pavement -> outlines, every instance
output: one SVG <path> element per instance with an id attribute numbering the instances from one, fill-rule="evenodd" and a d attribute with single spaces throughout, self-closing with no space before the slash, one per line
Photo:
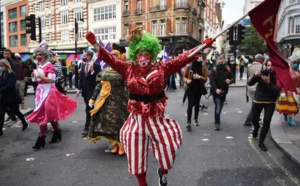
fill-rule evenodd
<path id="1" fill-rule="evenodd" d="M 273 141 L 278 148 L 289 158 L 293 161 L 300 167 L 300 118 L 299 115 L 294 116 L 294 121 L 299 124 L 299 126 L 295 127 L 293 127 L 287 124 L 284 120 L 282 115 L 275 111 L 273 116 L 272 121 L 270 128 L 271 136 Z M 235 84 L 231 84 L 230 87 L 234 88 L 235 87 L 245 87 L 246 85 L 247 80 L 245 75 L 242 80 L 238 79 L 236 79 L 236 83 Z M 30 114 L 33 110 L 33 108 L 30 108 L 26 109 L 22 109 L 21 112 L 25 115 L 26 115 Z M 34 94 L 33 88 L 29 86 L 28 93 L 29 94 Z M 67 93 L 76 93 L 76 89 L 69 89 L 68 88 Z"/>

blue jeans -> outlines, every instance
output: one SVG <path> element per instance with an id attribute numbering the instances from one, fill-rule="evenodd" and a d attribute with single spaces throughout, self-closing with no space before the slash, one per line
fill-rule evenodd
<path id="1" fill-rule="evenodd" d="M 220 124 L 220 117 L 224 103 L 226 99 L 226 94 L 219 94 L 219 95 L 214 93 L 213 96 L 213 98 L 215 106 L 215 111 L 214 115 L 215 119 L 215 124 Z"/>

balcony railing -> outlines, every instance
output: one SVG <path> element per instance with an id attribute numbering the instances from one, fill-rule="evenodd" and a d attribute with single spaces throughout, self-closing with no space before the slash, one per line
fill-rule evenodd
<path id="1" fill-rule="evenodd" d="M 197 15 L 197 11 L 196 8 L 193 8 L 192 14 L 193 13 L 195 15 Z"/>
<path id="2" fill-rule="evenodd" d="M 184 2 L 180 3 L 176 3 L 174 8 L 177 9 L 183 8 L 186 9 L 190 9 L 191 7 L 191 5 L 187 2 Z"/>
<path id="3" fill-rule="evenodd" d="M 125 16 L 129 16 L 129 11 L 127 10 L 122 12 L 124 13 L 121 15 Z"/>
<path id="4" fill-rule="evenodd" d="M 136 15 L 139 15 L 144 13 L 145 12 L 141 9 L 137 9 L 135 12 Z"/>
<path id="5" fill-rule="evenodd" d="M 161 11 L 167 10 L 167 5 L 155 5 L 157 6 L 150 7 L 150 12 Z"/>

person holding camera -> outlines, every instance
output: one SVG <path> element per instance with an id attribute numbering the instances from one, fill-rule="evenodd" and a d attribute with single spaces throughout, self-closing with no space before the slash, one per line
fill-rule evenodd
<path id="1" fill-rule="evenodd" d="M 229 88 L 229 84 L 233 83 L 234 81 L 234 76 L 228 66 L 224 64 L 225 60 L 224 56 L 220 56 L 217 60 L 217 66 L 215 67 L 210 75 L 211 92 L 212 92 L 214 102 L 215 106 L 215 114 L 214 112 L 215 124 L 214 129 L 216 130 L 220 130 L 220 117 L 223 106 L 226 99 L 226 96 L 228 92 Z"/>
<path id="2" fill-rule="evenodd" d="M 249 80 L 248 85 L 251 86 L 257 83 L 257 87 L 256 89 L 252 106 L 252 122 L 254 126 L 254 129 L 252 134 L 254 139 L 258 136 L 258 132 L 260 127 L 259 122 L 260 114 L 264 108 L 264 114 L 263 123 L 259 138 L 259 148 L 263 151 L 267 151 L 267 147 L 264 145 L 264 141 L 269 130 L 272 117 L 276 107 L 276 103 L 280 93 L 280 89 L 276 86 L 276 75 L 272 67 L 272 62 L 268 60 L 266 70 L 260 70 L 256 71 L 255 75 Z"/>

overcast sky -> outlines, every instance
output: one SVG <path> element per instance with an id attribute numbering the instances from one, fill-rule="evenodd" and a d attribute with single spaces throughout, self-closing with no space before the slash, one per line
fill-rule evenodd
<path id="1" fill-rule="evenodd" d="M 246 0 L 224 0 L 225 4 L 225 5 L 222 11 L 223 17 L 224 23 L 225 28 L 227 24 L 231 24 L 232 23 L 238 19 L 243 16 L 243 9 L 245 1 Z"/>

